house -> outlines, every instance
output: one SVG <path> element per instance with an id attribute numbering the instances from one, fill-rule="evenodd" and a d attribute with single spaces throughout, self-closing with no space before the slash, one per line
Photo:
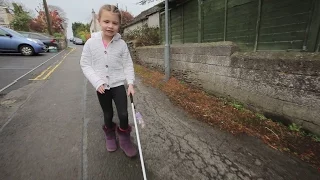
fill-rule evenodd
<path id="1" fill-rule="evenodd" d="M 101 30 L 101 28 L 98 21 L 98 16 L 92 8 L 92 17 L 90 23 L 90 32 L 91 34 L 95 32 L 97 32 Z"/>
<path id="2" fill-rule="evenodd" d="M 122 28 L 124 28 L 124 34 L 143 26 L 143 25 L 147 25 L 149 27 L 159 27 L 160 25 L 160 12 L 163 8 L 163 2 L 160 3 L 142 12 L 134 18 L 132 22 L 131 22 Z"/>
<path id="3" fill-rule="evenodd" d="M 0 26 L 6 27 L 10 28 L 10 23 L 11 23 L 13 19 L 13 15 L 10 12 L 8 8 L 4 6 L 0 6 Z"/>

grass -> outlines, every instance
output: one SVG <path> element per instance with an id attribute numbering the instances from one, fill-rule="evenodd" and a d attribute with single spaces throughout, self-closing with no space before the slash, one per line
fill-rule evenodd
<path id="1" fill-rule="evenodd" d="M 291 123 L 293 124 L 289 125 L 289 129 L 292 131 L 300 132 L 300 131 L 302 127 L 298 125 L 295 124 L 295 123 Z"/>
<path id="2" fill-rule="evenodd" d="M 267 120 L 267 119 L 264 115 L 257 113 L 256 112 L 256 117 L 260 119 L 261 120 Z"/>
<path id="3" fill-rule="evenodd" d="M 207 123 L 210 125 L 229 132 L 235 135 L 242 133 L 260 138 L 264 143 L 277 150 L 288 153 L 301 159 L 316 168 L 320 168 L 320 137 L 315 135 L 308 134 L 303 131 L 300 126 L 293 124 L 288 127 L 280 123 L 272 121 L 261 114 L 252 112 L 244 108 L 242 104 L 234 101 L 228 102 L 224 99 L 218 98 L 207 93 L 173 77 L 167 82 L 164 81 L 164 75 L 156 70 L 152 70 L 140 65 L 135 64 L 135 72 L 143 79 L 143 82 L 161 90 L 167 95 L 172 102 L 182 108 L 188 113 L 199 120 Z"/>
<path id="4" fill-rule="evenodd" d="M 232 101 L 234 102 L 230 103 L 232 106 L 238 110 L 244 110 L 244 108 L 242 104 L 238 102 Z"/>

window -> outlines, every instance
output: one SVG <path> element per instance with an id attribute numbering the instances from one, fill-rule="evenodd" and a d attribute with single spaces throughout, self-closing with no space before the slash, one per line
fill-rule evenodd
<path id="1" fill-rule="evenodd" d="M 30 38 L 37 39 L 41 39 L 41 36 L 34 34 L 30 34 L 30 36 L 29 34 Z"/>
<path id="2" fill-rule="evenodd" d="M 6 28 L 5 30 L 9 33 L 14 36 L 23 37 L 24 37 L 24 36 L 17 32 L 13 30 L 9 29 Z"/>
<path id="3" fill-rule="evenodd" d="M 4 31 L 0 29 L 0 36 L 6 36 L 7 32 Z"/>
<path id="4" fill-rule="evenodd" d="M 19 33 L 22 35 L 27 38 L 29 37 L 28 34 L 24 33 Z"/>

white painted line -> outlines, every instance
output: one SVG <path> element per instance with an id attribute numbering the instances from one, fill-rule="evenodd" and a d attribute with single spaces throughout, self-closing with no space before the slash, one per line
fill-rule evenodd
<path id="1" fill-rule="evenodd" d="M 82 180 L 87 180 L 88 178 L 88 174 L 87 170 L 88 166 L 88 158 L 87 154 L 88 142 L 88 133 L 87 131 L 89 120 L 90 119 L 86 118 L 86 110 L 87 92 L 87 81 L 85 78 L 84 80 L 83 96 L 82 103 L 83 103 L 82 107 L 83 119 L 82 136 L 82 170 L 81 168 L 82 174 Z"/>
<path id="2" fill-rule="evenodd" d="M 0 93 L 14 84 L 19 80 L 35 70 L 44 64 L 60 54 L 66 50 L 64 50 L 60 52 L 55 55 L 42 63 L 29 71 L 15 80 L 11 83 L 6 86 L 0 90 Z"/>
<path id="3" fill-rule="evenodd" d="M 18 68 L 12 67 L 9 67 L 5 68 L 0 68 L 0 70 L 27 70 L 32 68 Z"/>

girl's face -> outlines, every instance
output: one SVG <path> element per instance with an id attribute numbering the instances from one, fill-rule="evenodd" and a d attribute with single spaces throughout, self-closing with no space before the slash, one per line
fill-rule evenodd
<path id="1" fill-rule="evenodd" d="M 106 36 L 112 37 L 117 33 L 118 33 L 120 26 L 120 19 L 118 14 L 114 13 L 109 11 L 103 10 L 100 17 L 99 22 L 103 32 Z"/>

